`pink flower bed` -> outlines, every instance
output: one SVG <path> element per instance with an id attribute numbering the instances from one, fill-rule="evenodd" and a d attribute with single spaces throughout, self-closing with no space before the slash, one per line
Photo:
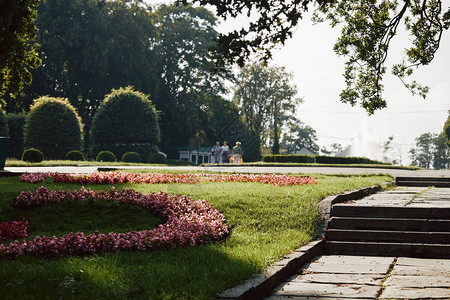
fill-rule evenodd
<path id="1" fill-rule="evenodd" d="M 95 184 L 139 183 L 159 184 L 172 183 L 184 183 L 213 182 L 255 182 L 267 184 L 271 184 L 277 186 L 286 186 L 310 184 L 316 184 L 317 182 L 314 178 L 288 175 L 264 174 L 233 174 L 229 175 L 217 174 L 167 174 L 145 173 L 123 173 L 119 171 L 113 172 L 98 172 L 85 175 L 62 174 L 56 173 L 26 173 L 20 176 L 20 180 L 33 183 L 37 182 L 41 182 L 47 177 L 51 177 L 53 182 L 60 183 Z"/>
<path id="2" fill-rule="evenodd" d="M 25 218 L 21 217 L 20 218 L 14 221 L 9 222 L 1 222 L 0 225 L 0 242 L 4 239 L 17 239 L 24 238 L 28 237 L 27 230 L 29 224 L 28 222 Z"/>
<path id="3" fill-rule="evenodd" d="M 50 258 L 60 254 L 84 256 L 110 251 L 127 250 L 142 251 L 165 248 L 171 248 L 188 245 L 201 245 L 207 242 L 221 240 L 227 235 L 228 231 L 224 216 L 205 201 L 196 201 L 186 196 L 178 196 L 160 192 L 146 195 L 130 189 L 116 190 L 113 186 L 107 191 L 94 191 L 83 187 L 79 190 L 65 191 L 54 191 L 41 187 L 35 192 L 23 192 L 15 199 L 14 206 L 20 209 L 31 209 L 42 206 L 59 203 L 64 200 L 83 201 L 91 199 L 120 202 L 141 207 L 162 218 L 166 222 L 151 230 L 133 231 L 125 233 L 113 233 L 104 234 L 97 232 L 87 235 L 82 232 L 72 233 L 58 237 L 42 237 L 36 236 L 33 240 L 16 241 L 8 245 L 0 244 L 0 258 L 15 258 L 19 256 L 28 254 L 44 258 Z"/>

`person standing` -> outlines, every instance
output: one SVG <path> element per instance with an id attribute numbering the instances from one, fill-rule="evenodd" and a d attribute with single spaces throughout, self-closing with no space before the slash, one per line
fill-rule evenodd
<path id="1" fill-rule="evenodd" d="M 222 148 L 222 162 L 224 163 L 228 163 L 230 162 L 230 158 L 229 147 L 226 140 L 225 142 L 224 140 Z"/>
<path id="2" fill-rule="evenodd" d="M 220 163 L 220 160 L 222 152 L 222 148 L 219 141 L 218 142 L 217 140 L 216 145 L 213 146 L 212 151 L 213 156 L 214 160 L 214 163 Z"/>
<path id="3" fill-rule="evenodd" d="M 236 142 L 236 144 L 233 148 L 232 150 L 232 154 L 233 160 L 235 164 L 239 164 L 241 163 L 242 153 L 241 144 L 240 142 Z"/>

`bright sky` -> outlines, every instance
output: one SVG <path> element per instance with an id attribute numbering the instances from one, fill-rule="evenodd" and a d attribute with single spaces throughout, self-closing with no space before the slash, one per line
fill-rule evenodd
<path id="1" fill-rule="evenodd" d="M 425 100 L 417 96 L 412 96 L 399 80 L 390 74 L 386 75 L 383 82 L 385 87 L 384 96 L 388 103 L 388 108 L 378 111 L 373 116 L 368 116 L 363 109 L 339 102 L 339 95 L 344 86 L 343 74 L 345 58 L 339 57 L 333 52 L 333 46 L 339 35 L 339 29 L 333 29 L 326 23 L 313 25 L 307 16 L 300 23 L 294 36 L 285 46 L 274 51 L 272 65 L 285 66 L 286 70 L 294 74 L 294 83 L 298 86 L 299 96 L 305 100 L 298 108 L 298 117 L 317 131 L 320 146 L 328 146 L 335 142 L 345 146 L 352 144 L 355 150 L 354 155 L 382 159 L 381 146 L 392 134 L 394 148 L 391 152 L 392 159 L 400 160 L 404 165 L 409 164 L 410 160 L 408 152 L 414 146 L 416 137 L 426 132 L 441 133 L 450 108 L 450 55 L 450 32 L 444 32 L 440 47 L 431 65 L 417 69 L 413 77 L 421 83 L 430 87 L 430 92 Z M 387 60 L 395 64 L 401 61 L 403 49 L 408 46 L 408 37 L 403 31 L 391 43 L 391 52 Z M 220 25 L 218 29 L 221 33 L 245 25 L 245 16 L 236 20 L 228 20 Z M 168 3 L 169 1 L 157 1 Z"/>

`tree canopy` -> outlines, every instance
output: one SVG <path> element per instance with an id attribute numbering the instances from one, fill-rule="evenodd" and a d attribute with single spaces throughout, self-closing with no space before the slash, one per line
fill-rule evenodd
<path id="1" fill-rule="evenodd" d="M 7 104 L 1 97 L 7 93 L 13 98 L 23 89 L 24 85 L 30 84 L 32 78 L 29 69 L 35 68 L 40 64 L 40 60 L 37 55 L 37 49 L 38 45 L 35 41 L 37 30 L 34 22 L 36 17 L 36 9 L 39 4 L 40 0 L 23 0 L 19 1 L 0 1 L 0 107 Z"/>
<path id="2" fill-rule="evenodd" d="M 397 76 L 412 93 L 425 97 L 429 88 L 414 81 L 408 83 L 406 78 L 412 74 L 415 67 L 428 64 L 432 61 L 437 50 L 444 30 L 450 28 L 450 8 L 443 8 L 443 1 L 439 0 L 376 1 L 370 0 L 355 1 L 347 0 L 263 0 L 235 0 L 231 1 L 201 0 L 178 0 L 183 3 L 198 3 L 202 5 L 211 5 L 215 7 L 217 15 L 225 19 L 245 13 L 249 17 L 256 14 L 256 18 L 250 18 L 248 26 L 219 36 L 215 50 L 218 66 L 234 61 L 242 65 L 255 51 L 266 60 L 271 59 L 271 51 L 275 45 L 284 43 L 292 36 L 304 14 L 313 4 L 317 4 L 314 20 L 318 21 L 329 20 L 333 27 L 339 24 L 343 25 L 341 35 L 334 47 L 335 53 L 347 57 L 345 76 L 346 87 L 341 94 L 341 101 L 353 105 L 360 104 L 370 115 L 376 110 L 387 106 L 386 100 L 382 97 L 383 88 L 382 79 L 386 72 L 386 58 L 388 57 L 391 40 L 395 37 L 399 24 L 403 21 L 411 39 L 411 46 L 407 51 L 404 60 L 393 66 L 392 73 Z"/>

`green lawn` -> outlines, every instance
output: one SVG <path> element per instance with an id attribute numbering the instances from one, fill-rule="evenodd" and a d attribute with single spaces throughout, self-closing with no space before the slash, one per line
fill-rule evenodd
<path id="1" fill-rule="evenodd" d="M 319 184 L 293 187 L 277 187 L 256 183 L 215 183 L 154 185 L 142 184 L 116 185 L 116 188 L 131 187 L 143 193 L 158 191 L 188 195 L 196 199 L 206 199 L 224 214 L 231 229 L 231 235 L 224 241 L 200 247 L 189 247 L 140 253 L 127 252 L 111 253 L 82 258 L 76 257 L 61 257 L 49 261 L 28 257 L 22 257 L 14 261 L 0 261 L 0 299 L 35 299 L 38 294 L 40 299 L 98 299 L 111 298 L 115 299 L 134 298 L 157 299 L 208 299 L 258 273 L 293 249 L 307 243 L 316 237 L 319 220 L 317 203 L 327 196 L 392 180 L 389 176 L 322 176 L 316 176 Z M 93 202 L 84 204 L 68 203 L 40 208 L 34 211 L 16 211 L 10 205 L 21 190 L 36 190 L 41 184 L 20 183 L 18 178 L 0 178 L 0 221 L 8 221 L 22 215 L 30 219 L 29 237 L 38 234 L 60 235 L 72 231 L 84 231 L 88 233 L 96 229 L 102 232 L 114 231 L 120 232 L 157 226 L 159 220 L 141 209 L 122 205 Z M 47 180 L 44 185 L 52 189 L 79 189 L 79 185 L 53 184 Z M 106 185 L 89 186 L 94 189 L 109 189 Z"/>

